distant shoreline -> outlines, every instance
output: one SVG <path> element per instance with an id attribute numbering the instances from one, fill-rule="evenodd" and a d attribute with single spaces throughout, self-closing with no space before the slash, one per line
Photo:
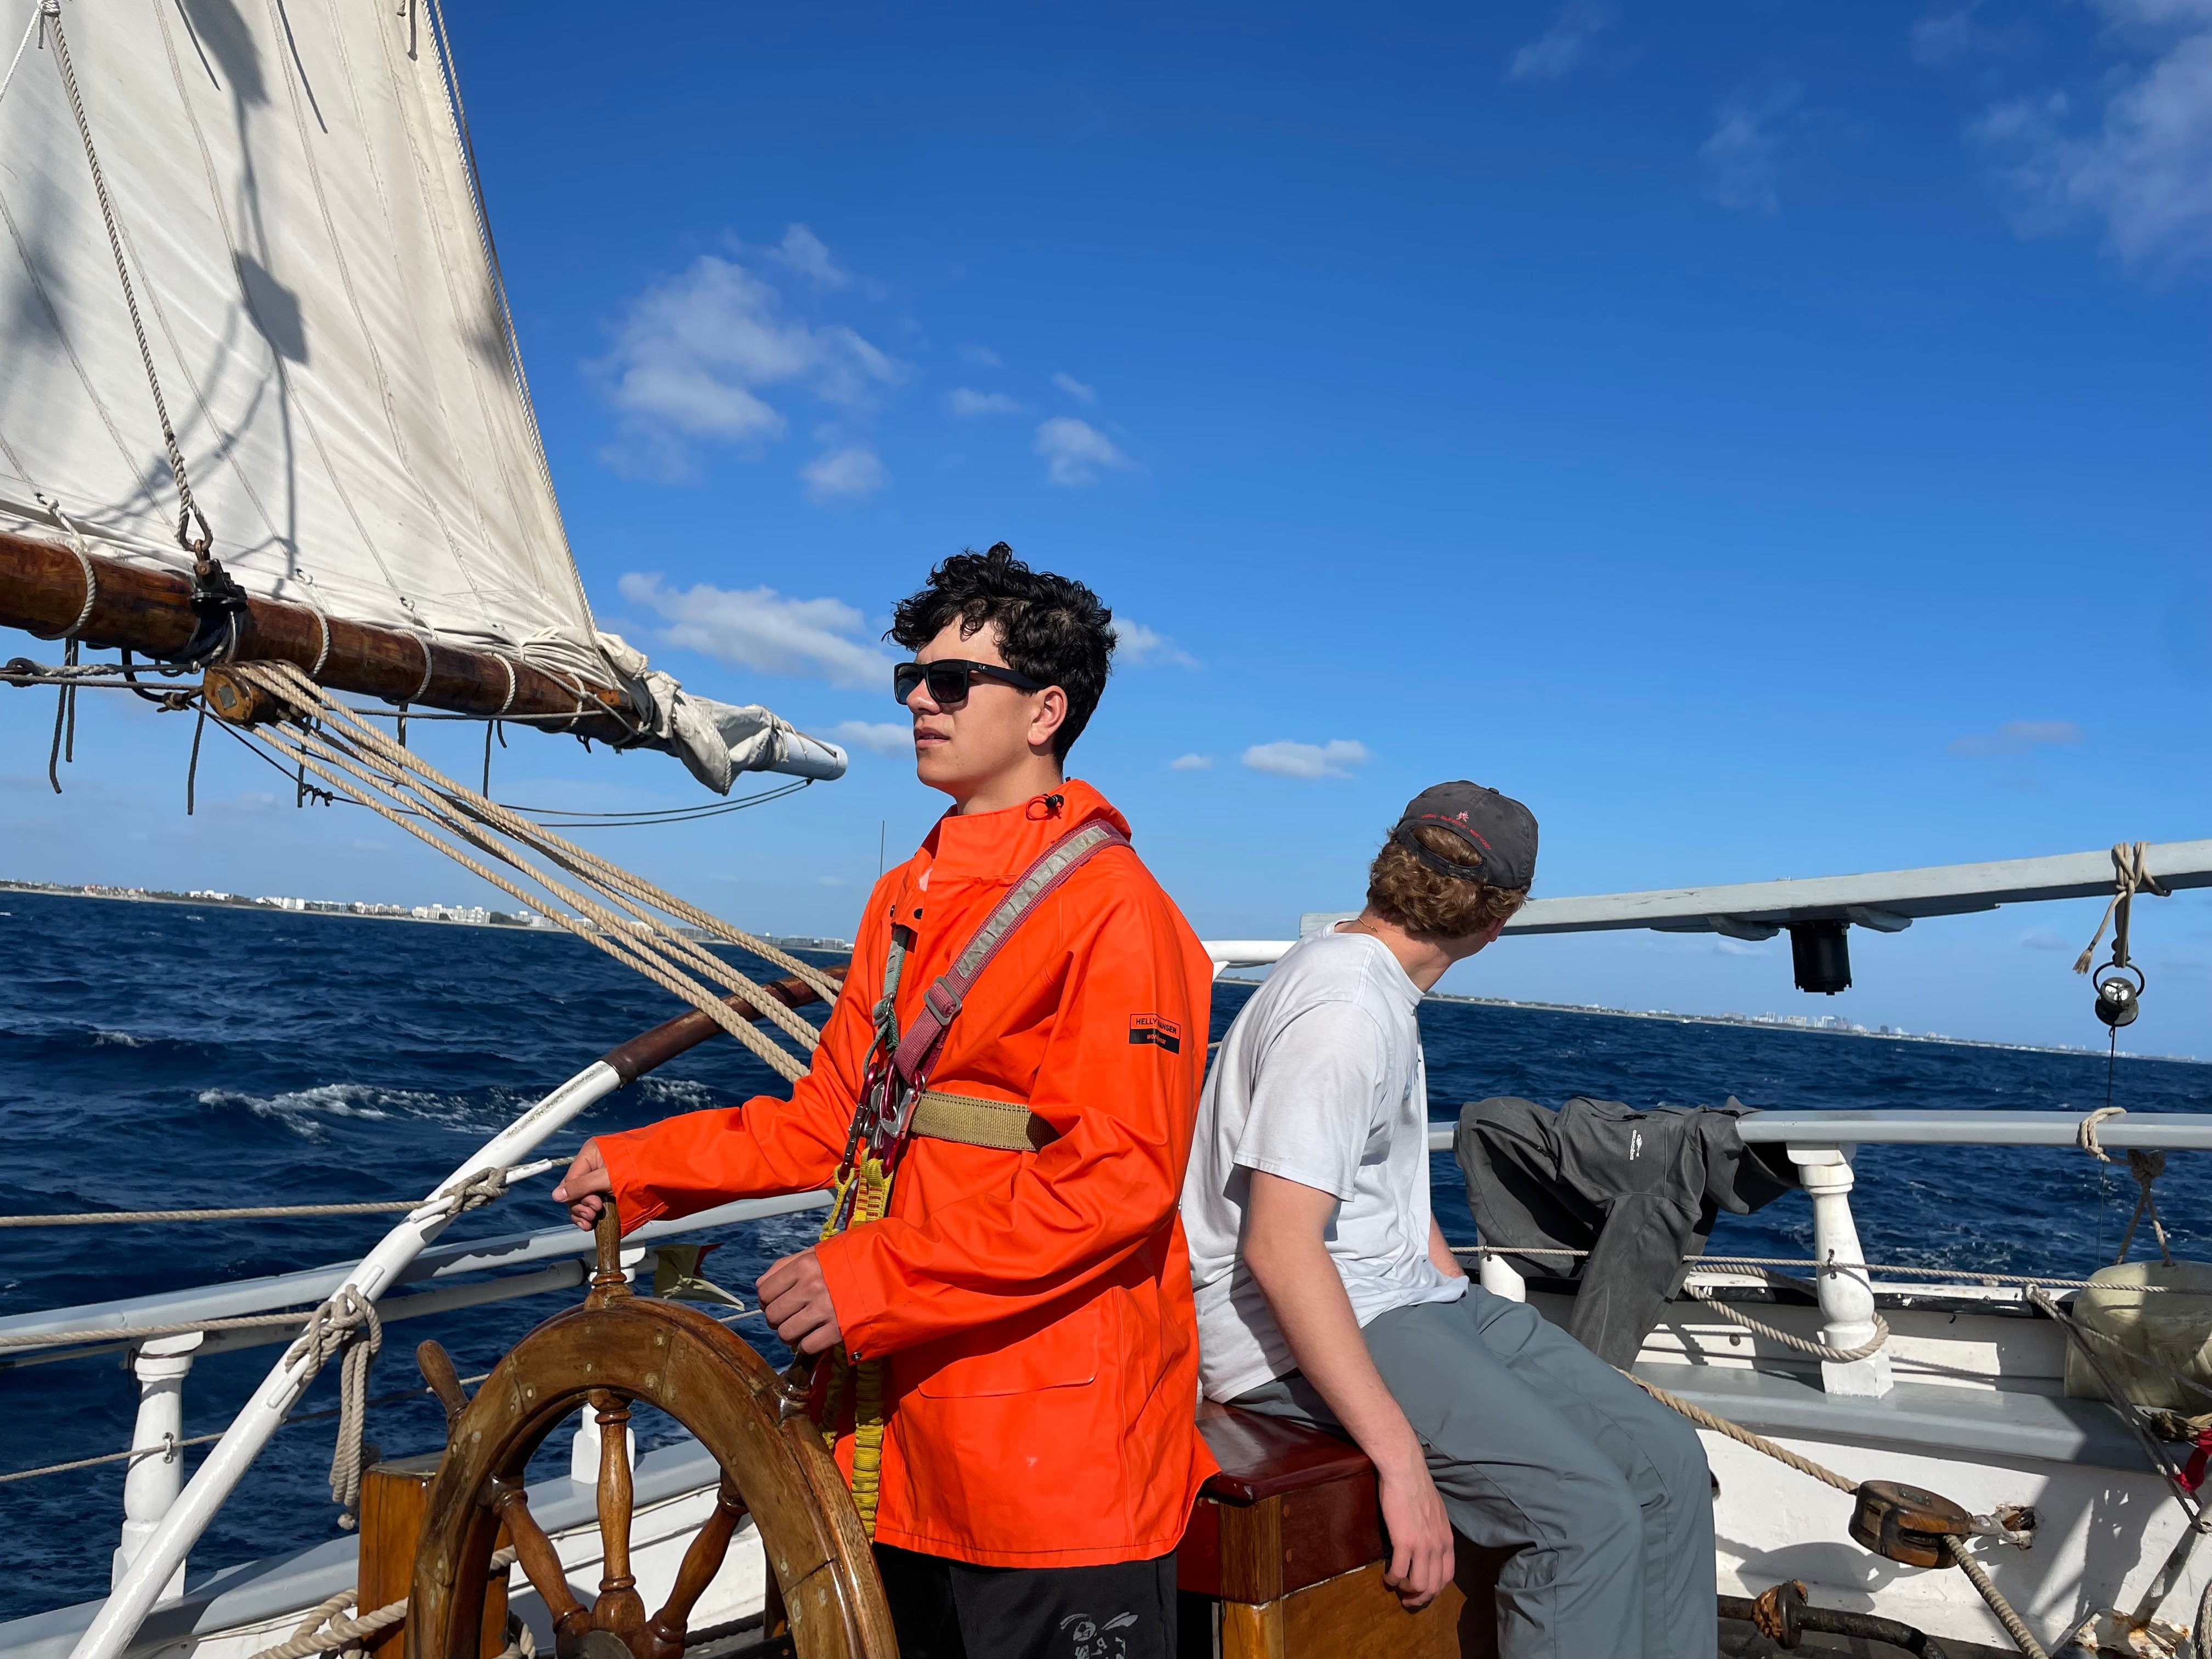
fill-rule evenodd
<path id="1" fill-rule="evenodd" d="M 2094 1058 L 2094 1048 L 2031 1044 L 1890 1030 L 1848 1030 L 1735 1015 L 1705 1015 L 1457 994 L 1431 991 L 1424 1000 L 1554 1013 L 1704 1025 L 1804 1036 L 1851 1038 Z M 249 911 L 256 914 L 473 927 L 569 937 L 566 930 L 550 924 L 532 925 L 501 912 L 483 921 L 331 908 L 289 909 L 240 895 L 210 899 L 151 890 L 86 889 L 0 878 L 0 893 Z M 787 950 L 822 953 L 850 952 L 852 942 L 812 937 L 760 936 L 766 943 Z M 2120 1051 L 2119 1059 L 2194 1065 L 2212 1063 L 2191 1055 L 2155 1054 Z M 1263 981 L 1226 976 L 1219 982 L 1255 986 Z M 684 935 L 712 943 L 700 929 L 684 927 Z"/>
<path id="2" fill-rule="evenodd" d="M 307 902 L 296 908 L 242 895 L 198 896 L 163 890 L 70 886 L 0 878 L 0 896 L 10 894 L 178 906 L 194 908 L 331 920 L 351 920 L 473 928 L 564 937 L 574 936 L 556 923 L 529 921 L 509 912 L 486 912 L 484 921 L 456 915 L 418 915 L 396 906 L 372 910 L 335 908 L 336 902 Z M 821 953 L 850 952 L 851 942 L 807 936 L 787 938 L 764 934 L 757 936 L 779 948 Z M 702 929 L 678 925 L 674 930 L 690 939 L 714 942 Z M 421 907 L 449 911 L 482 907 Z"/>

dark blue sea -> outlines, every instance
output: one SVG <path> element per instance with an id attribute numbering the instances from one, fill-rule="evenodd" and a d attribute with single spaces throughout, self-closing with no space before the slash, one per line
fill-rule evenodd
<path id="1" fill-rule="evenodd" d="M 612 1045 L 681 1011 L 655 988 L 566 935 L 0 893 L 0 1116 L 8 1211 L 18 1212 L 324 1202 L 419 1196 L 523 1107 Z M 1437 1117 L 1488 1094 L 1518 1094 L 1551 1103 L 1581 1092 L 1643 1104 L 1721 1102 L 1796 1109 L 1884 1106 L 2086 1109 L 2104 1103 L 2105 1058 L 1432 1001 L 1421 1013 Z M 1867 1148 L 1861 1156 L 1855 1213 L 1874 1258 L 2066 1274 L 2085 1273 L 2117 1242 L 2134 1189 L 2076 1152 Z M 357 1258 L 386 1224 L 373 1218 L 0 1231 L 0 1315 L 83 1304 Z M 0 1485 L 0 1619 L 104 1595 L 120 1515 L 121 1466 Z M 136 1391 L 112 1357 L 0 1370 L 0 1473 L 124 1449 Z M 283 1431 L 192 1556 L 191 1574 L 319 1542 L 337 1532 L 325 1482 L 332 1428 L 326 1419 Z M 734 1043 L 717 1040 L 605 1103 L 551 1149 L 569 1152 L 589 1134 L 747 1097 L 775 1080 Z M 393 1326 L 371 1389 L 379 1395 L 416 1386 L 410 1353 L 424 1336 L 442 1340 L 465 1376 L 487 1370 L 513 1340 L 574 1291 Z M 185 1433 L 220 1431 L 279 1351 L 266 1346 L 201 1360 L 185 1384 Z M 2123 1060 L 2114 1099 L 2134 1112 L 2212 1109 L 2212 1066 Z M 804 1214 L 727 1233 L 708 1274 L 743 1295 L 768 1261 L 811 1241 L 816 1220 Z M 2202 1154 L 2180 1154 L 2160 1188 L 2178 1250 L 2202 1259 L 2212 1249 L 2212 1199 Z M 1805 1201 L 1794 1195 L 1748 1218 L 1723 1218 L 1714 1252 L 1802 1255 L 1811 1244 Z M 425 1398 L 374 1409 L 368 1435 L 388 1455 L 433 1449 L 442 1440 L 442 1418 Z M 447 1235 L 466 1238 L 556 1224 L 549 1176 Z M 1455 1168 L 1437 1160 L 1437 1211 L 1455 1243 L 1474 1237 Z M 1215 1036 L 1249 992 L 1225 985 L 1214 994 Z M 334 1404 L 335 1376 L 325 1376 L 301 1409 Z M 544 1471 L 565 1466 L 566 1436 L 556 1434 Z"/>

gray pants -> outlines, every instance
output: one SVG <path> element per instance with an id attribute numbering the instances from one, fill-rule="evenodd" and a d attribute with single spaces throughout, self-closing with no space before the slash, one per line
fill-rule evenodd
<path id="1" fill-rule="evenodd" d="M 1517 1549 L 1499 1575 L 1497 1601 L 1500 1654 L 1506 1659 L 1711 1659 L 1717 1647 L 1714 1539 L 1709 1469 L 1697 1432 L 1531 1309 L 1470 1285 L 1463 1300 L 1397 1309 L 1377 1316 L 1362 1333 L 1378 1370 L 1425 1447 L 1429 1468 L 1455 1528 L 1475 1545 Z M 1334 1416 L 1300 1373 L 1293 1372 L 1237 1400 L 1239 1407 L 1301 1419 L 1341 1433 Z"/>

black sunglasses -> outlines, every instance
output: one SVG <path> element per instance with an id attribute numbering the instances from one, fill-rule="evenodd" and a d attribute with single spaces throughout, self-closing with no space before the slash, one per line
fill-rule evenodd
<path id="1" fill-rule="evenodd" d="M 911 661 L 896 665 L 893 671 L 894 699 L 902 707 L 908 704 L 916 690 L 927 684 L 931 700 L 941 708 L 955 708 L 965 702 L 972 680 L 981 677 L 997 679 L 1029 693 L 1045 689 L 1047 684 L 1000 665 L 963 659 L 942 659 L 927 665 Z"/>

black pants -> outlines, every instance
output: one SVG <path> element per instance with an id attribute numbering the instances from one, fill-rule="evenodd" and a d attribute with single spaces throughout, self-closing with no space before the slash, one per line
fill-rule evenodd
<path id="1" fill-rule="evenodd" d="M 981 1566 L 878 1544 L 875 1554 L 896 1632 L 901 1659 L 1176 1659 L 1176 1556 L 1172 1553 L 1152 1560 L 1088 1566 L 1024 1569 Z"/>

